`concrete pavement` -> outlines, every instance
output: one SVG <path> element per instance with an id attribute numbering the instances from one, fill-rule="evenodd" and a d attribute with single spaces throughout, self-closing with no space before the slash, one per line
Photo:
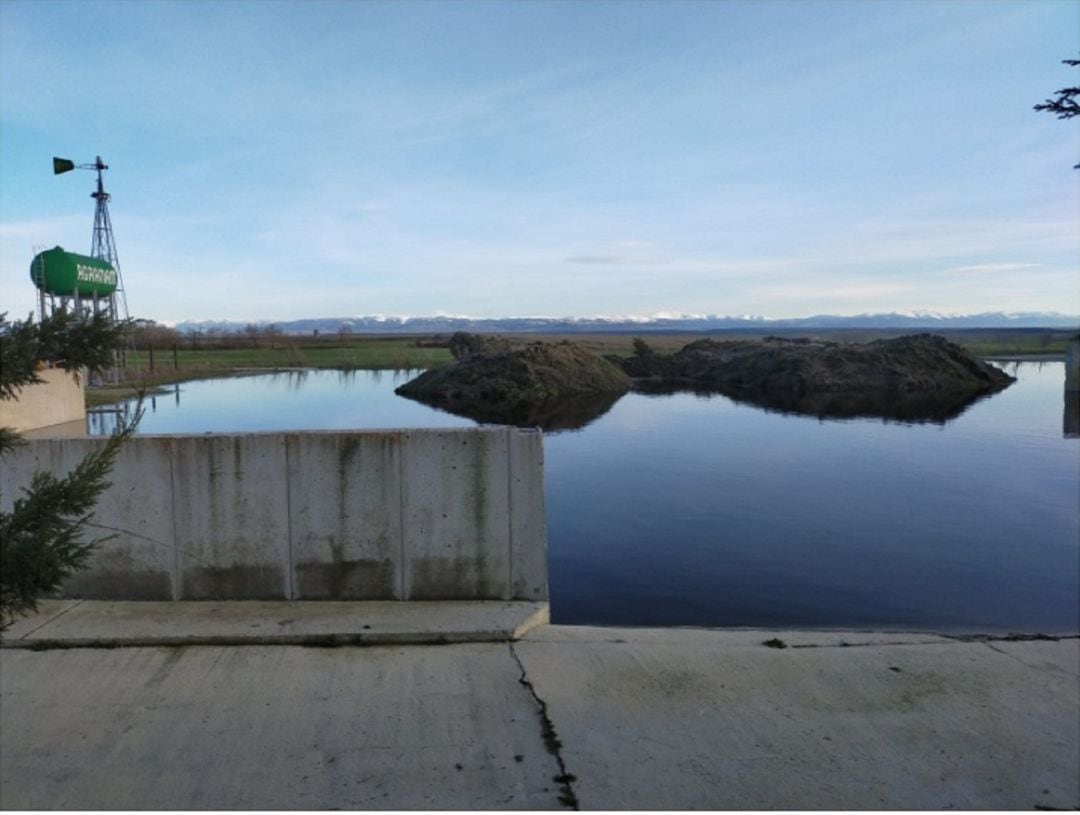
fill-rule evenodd
<path id="1" fill-rule="evenodd" d="M 221 635 L 236 639 L 244 614 L 263 614 L 267 623 L 296 618 L 294 602 L 209 613 L 214 604 L 178 604 L 175 637 L 186 627 L 199 635 L 182 644 L 140 644 L 138 617 L 151 604 L 131 604 L 109 647 L 80 647 L 78 607 L 58 616 L 56 607 L 6 634 L 43 650 L 6 646 L 0 653 L 0 805 L 5 809 L 58 808 L 98 809 L 456 809 L 663 808 L 996 809 L 1073 808 L 1080 806 L 1080 643 L 1075 637 L 1054 640 L 958 639 L 930 634 L 579 628 L 538 624 L 515 641 L 425 645 L 392 644 L 387 621 L 382 642 L 334 647 L 310 624 L 311 644 L 213 644 L 214 629 L 201 615 L 225 619 Z M 372 619 L 342 608 L 329 615 L 339 635 L 344 621 Z M 86 625 L 102 625 L 91 605 L 81 611 Z M 58 635 L 67 616 L 68 642 Z"/>
<path id="2" fill-rule="evenodd" d="M 583 809 L 991 809 L 1074 808 L 1080 805 L 1080 653 L 1076 641 L 958 641 L 935 636 L 663 630 L 637 631 L 558 627 L 541 627 L 513 646 L 557 729 L 566 766 L 579 778 L 574 790 Z M 786 649 L 762 645 L 773 638 L 786 643 Z"/>

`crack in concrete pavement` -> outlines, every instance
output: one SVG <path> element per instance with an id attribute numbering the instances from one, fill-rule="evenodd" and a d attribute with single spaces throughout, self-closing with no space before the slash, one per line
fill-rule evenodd
<path id="1" fill-rule="evenodd" d="M 528 690 L 537 707 L 537 714 L 540 721 L 543 739 L 546 749 L 556 760 L 560 773 L 552 779 L 560 785 L 561 791 L 558 798 L 563 805 L 575 811 L 579 811 L 579 802 L 571 783 L 577 780 L 576 776 L 568 772 L 561 752 L 562 744 L 558 737 L 553 723 L 548 713 L 547 703 L 538 695 L 532 682 L 528 678 L 525 668 L 511 641 L 508 645 L 510 654 L 520 671 L 518 682 Z"/>

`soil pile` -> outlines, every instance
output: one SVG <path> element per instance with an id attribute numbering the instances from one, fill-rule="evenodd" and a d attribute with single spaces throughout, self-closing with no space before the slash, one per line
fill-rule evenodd
<path id="1" fill-rule="evenodd" d="M 870 416 L 903 421 L 944 422 L 962 413 L 973 401 L 1007 387 L 1015 378 L 940 337 L 924 334 L 860 344 L 769 337 L 761 341 L 697 341 L 668 356 L 637 344 L 634 356 L 620 362 L 640 390 L 687 388 L 714 392 L 775 410 L 832 418 Z"/>
<path id="2" fill-rule="evenodd" d="M 675 354 L 639 353 L 623 362 L 623 368 L 631 377 L 673 384 L 681 383 L 763 394 L 793 394 L 848 392 L 907 393 L 920 392 L 964 393 L 987 393 L 1006 387 L 1015 379 L 997 368 L 974 357 L 964 349 L 937 336 L 922 334 L 860 344 L 769 337 L 761 341 L 725 341 L 703 340 L 691 343 Z"/>
<path id="3" fill-rule="evenodd" d="M 517 350 L 501 350 L 498 345 L 477 344 L 453 363 L 424 373 L 397 389 L 396 393 L 479 421 L 534 426 L 546 429 L 563 429 L 582 426 L 607 410 L 631 386 L 628 376 L 613 363 L 569 342 L 534 343 Z"/>

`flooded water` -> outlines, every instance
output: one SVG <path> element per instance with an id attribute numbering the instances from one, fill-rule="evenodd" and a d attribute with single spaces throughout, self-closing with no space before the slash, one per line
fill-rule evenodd
<path id="1" fill-rule="evenodd" d="M 872 627 L 947 630 L 1066 632 L 1080 630 L 1080 440 L 1064 398 L 1062 362 L 1006 365 L 1019 382 L 943 422 L 916 424 L 862 418 L 835 420 L 771 411 L 718 396 L 684 393 L 662 395 L 628 394 L 582 429 L 546 434 L 545 449 L 552 613 L 555 622 L 641 625 Z M 189 382 L 151 400 L 140 428 L 143 433 L 469 426 L 475 423 L 393 395 L 414 373 L 309 371 Z M 110 413 L 90 418 L 94 431 L 108 430 Z"/>

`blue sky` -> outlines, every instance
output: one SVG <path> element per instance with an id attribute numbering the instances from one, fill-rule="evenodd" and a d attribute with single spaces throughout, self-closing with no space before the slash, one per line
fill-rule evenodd
<path id="1" fill-rule="evenodd" d="M 1080 53 L 1080 4 L 1067 0 L 920 2 L 602 2 L 359 2 L 209 2 L 2 0 L 0 10 L 0 309 L 20 317 L 36 305 L 27 270 L 36 246 L 90 251 L 92 173 L 51 174 L 51 156 L 107 161 L 112 216 L 131 315 L 155 319 L 266 319 L 373 314 L 547 315 L 758 314 L 775 317 L 902 310 L 1080 312 L 1080 170 L 1080 123 L 1034 112 L 1031 107 L 1078 78 L 1060 61 Z"/>

